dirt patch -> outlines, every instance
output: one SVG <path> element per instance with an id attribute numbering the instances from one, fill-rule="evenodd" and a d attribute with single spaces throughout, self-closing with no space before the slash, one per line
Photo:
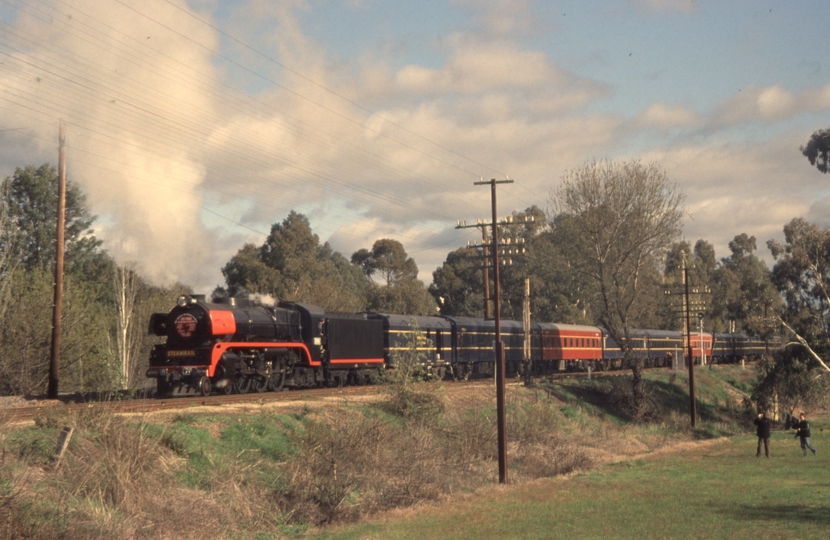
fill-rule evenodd
<path id="1" fill-rule="evenodd" d="M 19 408 L 31 406 L 34 403 L 30 403 L 30 401 L 20 396 L 2 396 L 0 399 L 0 409 L 9 408 Z"/>

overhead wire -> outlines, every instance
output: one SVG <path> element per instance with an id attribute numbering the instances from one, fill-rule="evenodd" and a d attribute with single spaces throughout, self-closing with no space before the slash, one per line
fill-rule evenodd
<path id="1" fill-rule="evenodd" d="M 126 98 L 125 97 L 125 101 L 127 101 L 127 106 L 130 106 L 138 109 L 136 114 L 141 114 L 143 113 L 152 114 L 152 111 L 144 110 L 143 110 L 134 103 L 130 103 L 128 99 Z M 330 176 L 324 175 L 320 175 L 321 180 L 324 180 L 327 186 L 330 182 L 336 180 Z M 191 124 L 187 125 L 188 126 L 180 126 L 178 127 L 185 128 L 192 130 L 199 127 L 197 124 L 192 124 L 192 122 L 190 120 Z M 344 183 L 342 185 L 349 188 L 350 189 L 354 189 L 358 186 L 353 185 L 355 184 Z M 165 127 L 166 125 L 168 130 L 169 128 L 169 118 L 165 118 Z M 341 115 L 335 111 L 333 111 L 329 108 L 325 108 L 328 110 L 335 113 L 344 118 L 346 118 L 345 116 Z M 393 199 L 387 199 L 386 198 L 387 202 L 391 202 L 395 203 L 398 202 L 402 202 L 400 201 L 396 201 Z M 251 156 L 244 154 L 243 154 L 238 157 L 248 157 L 249 160 Z M 175 32 L 179 35 L 185 38 L 186 39 L 190 39 L 185 36 L 184 37 L 181 33 Z M 270 155 L 270 158 L 273 159 L 278 156 L 273 155 Z M 377 193 L 370 194 L 374 197 L 378 197 Z M 270 80 L 270 79 L 265 78 L 267 80 L 275 84 L 277 84 L 275 82 Z M 365 128 L 366 126 L 360 123 L 357 124 Z M 212 54 L 219 54 L 215 51 L 212 51 Z M 324 107 L 318 103 L 315 103 L 316 105 Z M 117 2 L 119 3 L 123 5 L 124 5 L 123 2 Z M 237 142 L 244 143 L 244 141 L 243 141 L 239 141 Z M 310 171 L 306 171 L 304 172 L 311 173 L 311 171 Z M 153 21 L 158 24 L 159 24 L 158 21 Z M 130 99 L 134 99 L 134 96 L 130 98 Z M 85 129 L 89 129 L 88 125 Z M 165 27 L 169 29 L 170 31 L 170 27 Z M 225 58 L 227 61 L 227 57 L 222 57 Z M 67 78 L 67 82 L 71 82 L 68 80 Z M 369 110 L 367 109 L 363 109 L 367 111 Z M 404 204 L 406 204 L 406 201 L 404 201 Z M 228 220 L 232 222 L 234 221 L 232 220 Z M 442 216 L 436 216 L 439 217 L 444 217 Z M 303 97 L 305 96 L 301 96 L 299 97 Z M 92 90 L 91 88 L 88 89 Z M 349 120 L 352 121 L 354 120 Z M 123 142 L 125 141 L 120 141 Z M 318 173 L 319 175 L 319 170 Z"/>
<path id="2" fill-rule="evenodd" d="M 358 184 L 357 186 L 354 184 L 348 184 L 347 182 L 347 186 L 348 185 L 353 189 L 361 190 L 362 189 Z M 406 201 L 400 200 L 398 202 L 403 204 L 406 205 L 407 203 Z M 375 196 L 377 196 L 377 194 L 372 194 Z M 328 179 L 331 180 L 331 178 Z"/>
<path id="3" fill-rule="evenodd" d="M 323 90 L 368 113 L 372 116 L 376 117 L 441 149 L 481 167 L 506 176 L 506 174 L 488 165 L 479 162 L 439 143 L 430 139 L 423 135 L 407 128 L 375 112 L 306 76 L 258 50 L 234 36 L 202 19 L 192 12 L 184 9 L 169 0 L 163 0 L 168 4 L 220 34 L 235 42 L 250 51 L 271 62 L 285 70 Z M 121 0 L 115 0 L 122 4 Z"/>

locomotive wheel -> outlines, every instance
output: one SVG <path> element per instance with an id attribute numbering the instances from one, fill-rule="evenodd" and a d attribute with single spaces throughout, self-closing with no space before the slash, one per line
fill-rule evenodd
<path id="1" fill-rule="evenodd" d="M 266 391 L 268 386 L 268 379 L 264 377 L 258 376 L 254 376 L 251 381 L 251 387 L 253 391 L 257 393 L 261 393 Z"/>
<path id="2" fill-rule="evenodd" d="M 252 384 L 252 379 L 245 376 L 241 376 L 234 380 L 234 390 L 239 394 L 244 394 L 248 393 L 251 388 Z"/>
<path id="3" fill-rule="evenodd" d="M 285 368 L 273 371 L 268 379 L 268 389 L 276 392 L 281 391 L 284 385 L 285 379 Z"/>
<path id="4" fill-rule="evenodd" d="M 206 397 L 210 395 L 212 391 L 212 384 L 211 380 L 207 376 L 203 376 L 199 382 L 199 391 L 201 395 Z"/>

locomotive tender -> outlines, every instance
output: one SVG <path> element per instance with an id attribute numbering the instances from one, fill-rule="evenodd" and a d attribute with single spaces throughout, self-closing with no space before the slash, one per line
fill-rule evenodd
<path id="1" fill-rule="evenodd" d="M 157 379 L 157 395 L 265 392 L 293 388 L 371 383 L 383 370 L 394 367 L 398 353 L 414 350 L 427 373 L 439 379 L 449 375 L 460 379 L 494 374 L 495 321 L 463 317 L 422 317 L 375 313 L 350 314 L 326 312 L 317 306 L 281 301 L 275 307 L 240 298 L 221 298 L 209 303 L 203 295 L 182 295 L 169 313 L 152 314 L 149 332 L 167 339 L 152 349 L 147 377 Z M 603 329 L 591 326 L 545 323 L 530 323 L 530 359 L 525 359 L 525 332 L 521 322 L 504 320 L 500 323 L 508 377 L 528 370 L 536 376 L 564 370 L 603 370 L 623 367 L 620 348 Z M 742 334 L 692 334 L 693 354 L 696 362 L 702 354 L 716 363 L 760 356 L 767 346 L 762 340 Z M 664 366 L 684 351 L 681 332 L 660 330 L 636 330 L 631 332 L 635 354 L 644 359 L 647 366 Z M 416 328 L 420 333 L 419 341 L 413 338 Z"/>

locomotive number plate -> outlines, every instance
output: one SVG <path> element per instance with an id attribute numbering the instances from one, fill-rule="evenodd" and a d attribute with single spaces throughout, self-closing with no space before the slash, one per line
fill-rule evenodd
<path id="1" fill-rule="evenodd" d="M 173 357 L 196 357 L 196 350 L 176 350 L 174 351 L 167 351 L 168 358 Z"/>

